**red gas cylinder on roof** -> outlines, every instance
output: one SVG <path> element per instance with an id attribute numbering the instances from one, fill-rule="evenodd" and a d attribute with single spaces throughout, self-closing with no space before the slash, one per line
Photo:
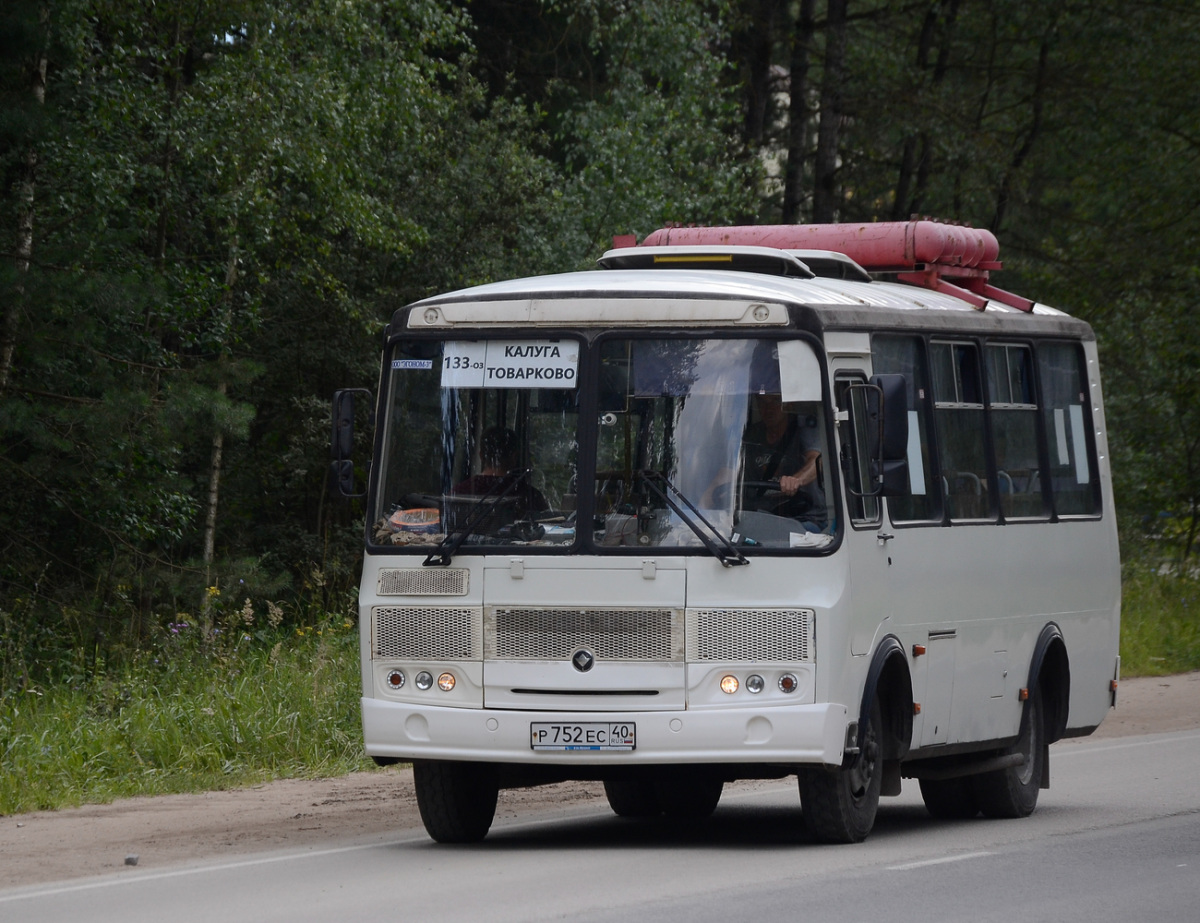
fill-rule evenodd
<path id="1" fill-rule="evenodd" d="M 1034 307 L 1031 301 L 988 284 L 989 272 L 1000 269 L 998 240 L 990 231 L 925 219 L 908 221 L 855 224 L 777 225 L 721 227 L 666 227 L 653 232 L 641 244 L 645 246 L 767 246 L 784 250 L 827 250 L 845 254 L 869 272 L 897 272 L 896 280 L 951 294 L 984 309 L 990 299 L 1028 312 Z M 614 245 L 631 245 L 634 241 L 625 237 Z"/>
<path id="2" fill-rule="evenodd" d="M 855 224 L 777 225 L 724 227 L 670 227 L 656 230 L 643 241 L 643 245 L 712 245 L 763 246 L 784 249 L 830 250 L 846 254 L 869 271 L 910 270 L 921 264 L 982 269 L 997 269 L 998 241 L 990 231 L 926 220 Z"/>

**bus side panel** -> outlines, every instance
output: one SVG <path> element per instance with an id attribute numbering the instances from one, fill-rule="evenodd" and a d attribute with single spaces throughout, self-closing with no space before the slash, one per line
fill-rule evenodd
<path id="1" fill-rule="evenodd" d="M 1066 642 L 1072 680 L 1070 727 L 1092 727 L 1103 718 L 1116 653 L 1119 576 L 1111 519 L 1057 523 L 1020 523 L 901 529 L 889 543 L 890 631 L 898 635 L 910 654 L 914 699 L 923 706 L 914 719 L 914 747 L 996 740 L 1016 736 L 1021 718 L 1020 690 L 1026 687 L 1036 639 L 1046 623 L 1058 623 Z"/>

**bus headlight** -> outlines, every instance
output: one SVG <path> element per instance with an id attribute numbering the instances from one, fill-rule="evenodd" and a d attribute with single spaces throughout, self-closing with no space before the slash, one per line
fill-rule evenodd
<path id="1" fill-rule="evenodd" d="M 720 687 L 723 692 L 727 694 L 733 694 L 737 692 L 739 688 L 739 680 L 734 675 L 725 675 L 720 681 Z"/>
<path id="2" fill-rule="evenodd" d="M 415 678 L 415 684 L 418 689 L 422 691 L 430 690 L 434 682 L 432 674 L 426 671 L 420 671 Z"/>
<path id="3" fill-rule="evenodd" d="M 385 681 L 390 689 L 397 690 L 401 689 L 405 684 L 406 678 L 404 673 L 401 670 L 395 669 L 387 673 Z"/>
<path id="4" fill-rule="evenodd" d="M 455 688 L 456 682 L 455 676 L 451 673 L 445 672 L 438 677 L 437 683 L 440 689 L 445 692 L 450 692 Z"/>
<path id="5" fill-rule="evenodd" d="M 755 674 L 751 674 L 746 681 L 746 687 L 747 691 L 753 694 L 761 693 L 765 687 L 765 682 L 762 676 Z"/>
<path id="6" fill-rule="evenodd" d="M 780 690 L 786 694 L 790 694 L 796 691 L 800 685 L 798 679 L 794 674 L 786 673 L 779 678 L 778 685 Z"/>

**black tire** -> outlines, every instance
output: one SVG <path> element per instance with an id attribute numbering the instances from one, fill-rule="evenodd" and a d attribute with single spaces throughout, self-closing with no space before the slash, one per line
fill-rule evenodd
<path id="1" fill-rule="evenodd" d="M 498 784 L 494 771 L 486 764 L 438 761 L 414 761 L 413 768 L 415 793 L 422 821 L 430 837 L 439 843 L 471 843 L 481 841 L 486 835 L 494 818 L 498 795 Z"/>
<path id="2" fill-rule="evenodd" d="M 657 816 L 663 812 L 658 799 L 655 785 L 652 779 L 635 777 L 604 781 L 605 794 L 611 809 L 617 816 L 632 819 L 643 819 Z"/>
<path id="3" fill-rule="evenodd" d="M 972 781 L 968 776 L 943 780 L 919 780 L 920 790 L 926 807 L 930 815 L 939 819 L 974 819 L 981 811 L 973 791 Z"/>
<path id="4" fill-rule="evenodd" d="M 655 784 L 656 798 L 666 816 L 675 820 L 698 821 L 710 817 L 718 805 L 723 789 L 724 779 L 704 772 L 681 771 L 667 771 L 657 778 Z"/>
<path id="5" fill-rule="evenodd" d="M 1043 773 L 1045 754 L 1045 731 L 1040 691 L 1034 687 L 1026 704 L 1020 738 L 1005 754 L 1020 754 L 1026 758 L 1022 765 L 977 775 L 971 778 L 973 794 L 984 815 L 991 818 L 1016 818 L 1029 816 L 1036 807 Z"/>
<path id="6" fill-rule="evenodd" d="M 873 828 L 879 802 L 883 769 L 881 706 L 877 699 L 872 702 L 867 725 L 861 735 L 860 751 L 849 766 L 835 771 L 819 769 L 801 771 L 799 775 L 799 788 L 804 819 L 811 834 L 818 840 L 839 843 L 861 842 Z"/>

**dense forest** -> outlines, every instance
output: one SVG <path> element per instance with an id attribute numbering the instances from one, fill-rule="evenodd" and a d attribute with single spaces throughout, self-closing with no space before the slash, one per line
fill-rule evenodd
<path id="1" fill-rule="evenodd" d="M 427 294 L 504 277 L 589 266 L 615 234 L 644 234 L 664 224 L 874 221 L 929 215 L 991 229 L 1001 240 L 1002 286 L 1085 317 L 1100 336 L 1125 553 L 1187 561 L 1200 523 L 1200 333 L 1190 314 L 1200 294 L 1200 6 L 1187 0 L 163 0 L 5 0 L 0 15 L 0 688 L 10 689 L 69 660 L 116 657 L 183 619 L 211 618 L 212 606 L 271 602 L 276 619 L 302 619 L 307 606 L 349 609 L 361 545 L 361 518 L 327 493 L 329 399 L 335 387 L 374 387 L 381 330 L 395 307 Z"/>

